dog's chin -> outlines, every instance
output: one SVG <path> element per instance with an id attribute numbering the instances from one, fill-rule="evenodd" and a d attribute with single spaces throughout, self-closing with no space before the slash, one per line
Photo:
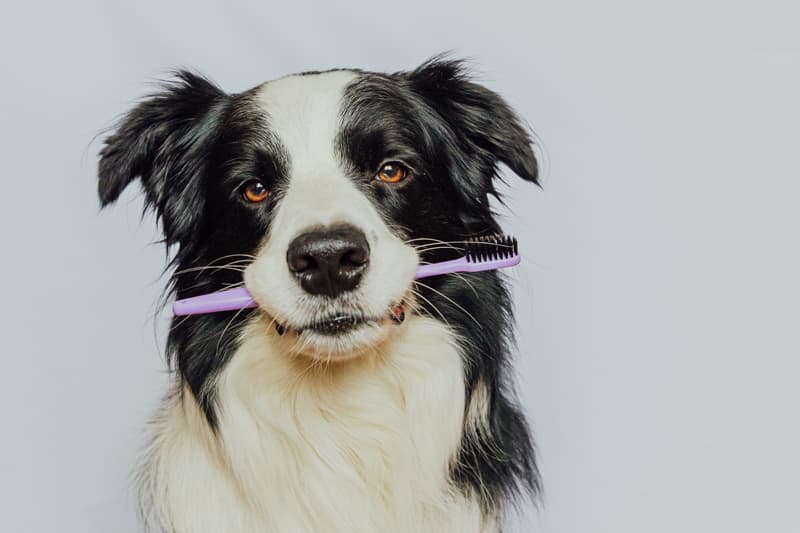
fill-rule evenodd
<path id="1" fill-rule="evenodd" d="M 338 321 L 347 322 L 347 324 L 339 324 L 336 320 L 313 327 L 304 328 L 300 331 L 289 329 L 283 335 L 284 339 L 292 343 L 291 351 L 296 354 L 323 361 L 334 362 L 340 362 L 356 358 L 365 354 L 385 341 L 392 333 L 396 325 L 387 317 L 381 319 L 359 320 L 349 317 L 338 317 Z"/>
<path id="2" fill-rule="evenodd" d="M 341 312 L 324 315 L 308 322 L 296 324 L 281 320 L 278 315 L 273 315 L 268 322 L 280 347 L 289 355 L 299 355 L 326 362 L 342 362 L 359 357 L 377 347 L 395 333 L 405 320 L 405 303 L 402 301 L 386 307 L 386 312 L 379 315 L 370 316 L 357 312 Z"/>

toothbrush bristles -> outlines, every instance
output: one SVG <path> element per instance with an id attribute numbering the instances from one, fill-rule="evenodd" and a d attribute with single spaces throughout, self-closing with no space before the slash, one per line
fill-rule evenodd
<path id="1" fill-rule="evenodd" d="M 468 238 L 465 247 L 465 255 L 467 260 L 471 262 L 480 262 L 493 260 L 506 259 L 518 255 L 518 244 L 517 239 L 509 235 L 495 234 L 490 235 L 470 238 Z"/>

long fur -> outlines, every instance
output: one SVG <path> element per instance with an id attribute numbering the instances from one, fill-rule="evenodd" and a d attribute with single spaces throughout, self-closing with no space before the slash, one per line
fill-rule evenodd
<path id="1" fill-rule="evenodd" d="M 290 76 L 239 94 L 228 94 L 206 79 L 186 71 L 129 112 L 103 146 L 99 166 L 99 195 L 103 206 L 113 203 L 132 180 L 139 178 L 148 208 L 155 210 L 174 258 L 169 290 L 181 299 L 245 282 L 260 303 L 259 309 L 172 319 L 167 357 L 175 373 L 174 384 L 153 421 L 151 438 L 139 471 L 141 502 L 152 527 L 169 532 L 268 531 L 498 531 L 510 503 L 541 490 L 529 429 L 515 402 L 509 366 L 513 324 L 511 299 L 501 275 L 496 272 L 443 276 L 412 283 L 414 264 L 452 258 L 460 240 L 500 230 L 489 205 L 500 162 L 527 181 L 537 182 L 537 167 L 528 132 L 501 97 L 469 79 L 462 63 L 436 57 L 413 71 L 385 74 L 346 70 Z M 373 252 L 369 272 L 357 291 L 332 301 L 317 300 L 302 292 L 285 269 L 286 244 L 304 228 L 343 222 L 366 231 Z M 378 323 L 344 339 L 309 342 L 276 332 L 275 321 L 307 321 L 321 306 L 373 315 L 400 297 L 409 303 L 409 318 L 400 326 Z M 406 162 L 415 175 L 400 186 L 392 187 L 369 179 L 386 159 Z M 245 205 L 237 192 L 244 179 L 259 177 L 272 191 L 271 201 L 259 206 Z"/>

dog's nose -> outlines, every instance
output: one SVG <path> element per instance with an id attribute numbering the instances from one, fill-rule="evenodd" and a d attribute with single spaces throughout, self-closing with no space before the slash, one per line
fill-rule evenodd
<path id="1" fill-rule="evenodd" d="M 301 234 L 290 243 L 287 252 L 287 262 L 290 270 L 298 278 L 303 289 L 311 294 L 335 297 L 344 292 L 352 290 L 357 287 L 368 264 L 370 250 L 366 237 L 363 232 L 352 226 L 347 225 L 323 229 L 318 229 Z"/>

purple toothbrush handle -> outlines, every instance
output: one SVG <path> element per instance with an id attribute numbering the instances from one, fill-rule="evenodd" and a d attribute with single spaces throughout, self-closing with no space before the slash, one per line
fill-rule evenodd
<path id="1" fill-rule="evenodd" d="M 245 287 L 240 287 L 232 289 L 226 290 L 175 301 L 173 304 L 173 311 L 176 316 L 180 316 L 237 310 L 248 308 L 256 307 L 257 305 Z"/>
<path id="2" fill-rule="evenodd" d="M 245 287 L 236 288 L 175 301 L 173 305 L 173 312 L 175 316 L 180 316 L 237 310 L 256 307 L 257 305 Z M 519 264 L 521 260 L 521 255 L 516 255 L 509 258 L 473 262 L 467 261 L 466 257 L 432 264 L 418 266 L 415 279 L 425 278 L 445 274 L 460 272 L 472 272 L 492 270 L 510 267 Z"/>

